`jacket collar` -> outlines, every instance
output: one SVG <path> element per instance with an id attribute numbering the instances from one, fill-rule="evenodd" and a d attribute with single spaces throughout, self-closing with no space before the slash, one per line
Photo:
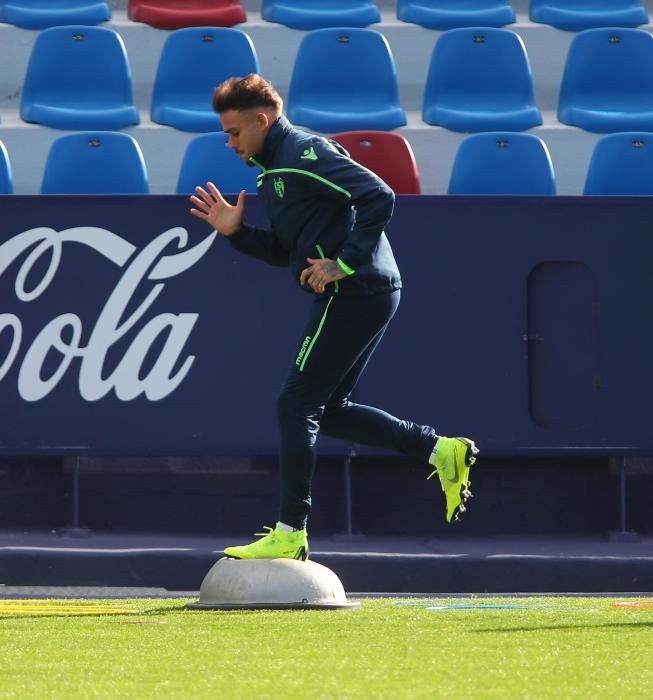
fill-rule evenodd
<path id="1" fill-rule="evenodd" d="M 283 139 L 292 128 L 291 124 L 286 117 L 282 115 L 273 124 L 267 134 L 261 152 L 254 156 L 254 160 L 260 163 L 266 168 L 272 161 L 277 148 Z"/>

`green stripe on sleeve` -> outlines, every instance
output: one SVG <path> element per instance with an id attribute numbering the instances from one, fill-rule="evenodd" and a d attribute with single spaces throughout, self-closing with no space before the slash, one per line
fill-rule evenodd
<path id="1" fill-rule="evenodd" d="M 354 274 L 355 270 L 352 269 L 348 266 L 339 258 L 337 258 L 336 262 L 337 262 L 339 266 L 342 270 L 344 272 L 349 276 Z"/>
<path id="2" fill-rule="evenodd" d="M 306 170 L 291 168 L 280 168 L 276 169 L 272 169 L 264 171 L 265 175 L 280 173 L 293 173 L 310 177 L 330 187 L 344 195 L 350 200 L 352 196 L 351 193 L 333 182 L 316 174 Z"/>

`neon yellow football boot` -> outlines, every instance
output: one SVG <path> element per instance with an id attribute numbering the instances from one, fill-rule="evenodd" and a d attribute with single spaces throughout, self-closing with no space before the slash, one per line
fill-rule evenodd
<path id="1" fill-rule="evenodd" d="M 472 495 L 470 489 L 469 474 L 470 468 L 475 462 L 479 451 L 472 439 L 460 437 L 451 438 L 445 437 L 439 437 L 436 448 L 428 462 L 436 469 L 429 475 L 429 479 L 437 474 L 446 498 L 446 519 L 449 523 L 458 521 L 461 513 L 466 511 L 465 503 Z"/>
<path id="2" fill-rule="evenodd" d="M 286 558 L 307 561 L 309 554 L 309 550 L 306 528 L 292 532 L 285 532 L 279 529 L 279 523 L 274 529 L 267 527 L 268 533 L 255 533 L 260 539 L 248 545 L 228 547 L 223 551 L 226 556 L 238 559 L 267 559 Z"/>

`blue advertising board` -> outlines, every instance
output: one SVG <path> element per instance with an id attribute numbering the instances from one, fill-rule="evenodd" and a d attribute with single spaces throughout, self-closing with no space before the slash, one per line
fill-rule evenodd
<path id="1" fill-rule="evenodd" d="M 237 254 L 220 236 L 189 214 L 188 198 L 176 196 L 6 196 L 1 200 L 0 251 L 0 454 L 150 453 L 155 454 L 250 454 L 274 452 L 277 442 L 275 399 L 298 346 L 311 295 L 301 291 L 286 271 Z M 471 434 L 491 453 L 569 449 L 626 452 L 653 452 L 652 362 L 653 248 L 651 198 L 515 197 L 405 197 L 399 197 L 388 233 L 405 280 L 400 309 L 356 390 L 355 399 L 433 426 L 444 434 Z M 259 224 L 265 220 L 256 196 L 247 199 L 247 219 Z M 321 450 L 345 454 L 352 446 L 321 439 Z"/>

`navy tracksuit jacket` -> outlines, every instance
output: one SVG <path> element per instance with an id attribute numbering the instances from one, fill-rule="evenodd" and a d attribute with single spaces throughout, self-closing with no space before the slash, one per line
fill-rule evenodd
<path id="1" fill-rule="evenodd" d="M 399 303 L 401 279 L 392 251 L 383 229 L 393 213 L 394 193 L 378 176 L 351 160 L 344 148 L 332 141 L 296 128 L 283 116 L 269 130 L 262 152 L 250 160 L 262 170 L 258 178 L 258 195 L 264 202 L 272 229 L 260 229 L 245 225 L 227 239 L 236 250 L 275 265 L 288 266 L 298 285 L 301 271 L 310 265 L 305 259 L 323 257 L 337 260 L 347 277 L 328 285 L 324 293 L 316 294 L 309 286 L 305 290 L 316 297 L 290 366 L 290 371 L 277 402 L 280 433 L 281 502 L 279 521 L 298 528 L 304 527 L 311 508 L 311 482 L 316 460 L 316 440 L 319 432 L 348 441 L 397 450 L 426 462 L 438 437 L 433 428 L 398 419 L 378 409 L 350 402 L 349 397 Z"/>

